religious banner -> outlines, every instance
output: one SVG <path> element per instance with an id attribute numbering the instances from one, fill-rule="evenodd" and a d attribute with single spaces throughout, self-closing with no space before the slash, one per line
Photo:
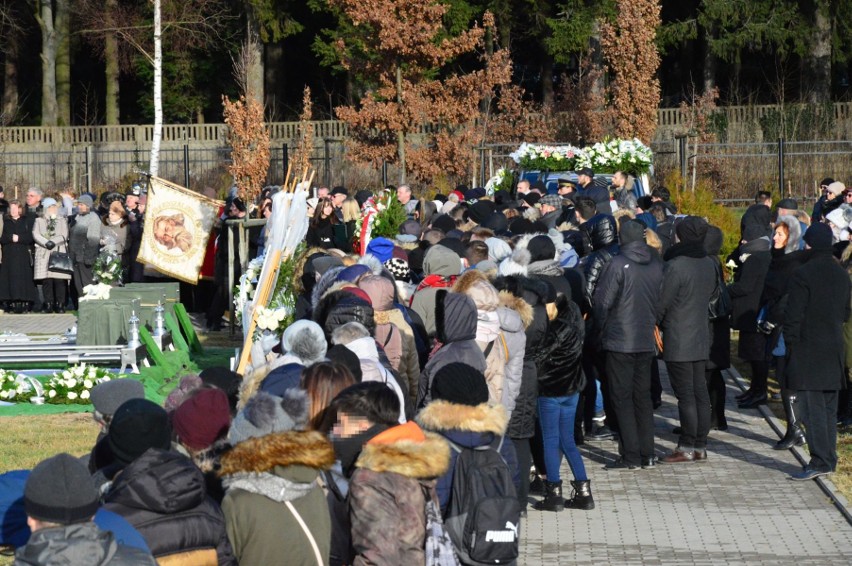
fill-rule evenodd
<path id="1" fill-rule="evenodd" d="M 144 222 L 144 226 L 138 261 L 162 273 L 192 284 L 197 283 L 204 258 L 207 242 L 222 202 L 204 196 L 158 177 L 151 177 Z"/>

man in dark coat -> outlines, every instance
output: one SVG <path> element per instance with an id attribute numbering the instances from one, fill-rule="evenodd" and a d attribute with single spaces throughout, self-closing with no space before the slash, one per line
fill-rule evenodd
<path id="1" fill-rule="evenodd" d="M 832 231 L 826 224 L 816 224 L 809 228 L 804 237 L 806 245 L 811 251 L 811 258 L 803 265 L 795 270 L 789 285 L 789 295 L 783 329 L 788 359 L 787 371 L 788 387 L 799 392 L 797 398 L 801 420 L 806 424 L 806 436 L 811 458 L 801 472 L 790 476 L 794 480 L 805 481 L 833 472 L 837 465 L 836 442 L 836 422 L 838 391 L 845 387 L 844 370 L 844 343 L 843 326 L 850 314 L 850 278 L 832 257 Z"/>
<path id="2" fill-rule="evenodd" d="M 578 170 L 577 175 L 579 186 L 576 196 L 583 196 L 591 198 L 595 201 L 598 214 L 612 214 L 612 210 L 610 203 L 609 191 L 604 187 L 600 186 L 595 183 L 594 171 L 589 167 Z"/>
<path id="3" fill-rule="evenodd" d="M 663 281 L 663 265 L 653 250 L 645 242 L 645 228 L 639 221 L 631 220 L 623 224 L 620 232 L 622 252 L 612 260 L 603 272 L 596 290 L 595 301 L 594 326 L 601 331 L 601 347 L 605 354 L 609 398 L 620 426 L 619 459 L 607 465 L 607 469 L 635 469 L 641 465 L 645 468 L 654 466 L 654 448 L 653 411 L 651 393 L 651 364 L 654 357 L 655 341 L 654 334 L 656 307 Z"/>
<path id="4" fill-rule="evenodd" d="M 704 246 L 708 225 L 702 218 L 690 216 L 683 219 L 676 227 L 676 235 L 679 241 L 666 252 L 665 276 L 657 311 L 657 319 L 663 333 L 663 355 L 673 389 L 677 398 L 681 432 L 677 449 L 662 460 L 666 464 L 707 460 L 706 441 L 710 426 L 710 402 L 705 379 L 705 367 L 710 349 L 710 335 L 708 321 L 708 307 L 710 298 L 716 287 L 716 271 L 712 259 L 707 256 Z"/>

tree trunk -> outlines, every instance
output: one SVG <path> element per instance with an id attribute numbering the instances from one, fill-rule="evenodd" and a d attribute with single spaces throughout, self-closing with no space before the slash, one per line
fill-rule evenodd
<path id="1" fill-rule="evenodd" d="M 827 1 L 816 2 L 814 17 L 814 29 L 810 39 L 811 48 L 807 56 L 811 79 L 808 86 L 809 90 L 806 94 L 807 100 L 812 103 L 828 103 L 831 99 L 831 66 L 832 44 L 832 23 Z"/>
<path id="2" fill-rule="evenodd" d="M 0 114 L 0 125 L 5 126 L 11 123 L 17 115 L 19 103 L 18 82 L 18 48 L 17 39 L 11 37 L 6 46 L 4 69 L 4 83 L 2 109 L 2 114 Z"/>
<path id="3" fill-rule="evenodd" d="M 284 51 L 282 42 L 276 43 L 269 43 L 265 45 L 265 51 L 266 59 L 264 67 L 264 82 L 265 104 L 269 121 L 276 121 L 281 118 L 284 100 L 281 96 L 283 89 L 284 70 L 283 61 Z"/>
<path id="4" fill-rule="evenodd" d="M 56 67 L 56 98 L 58 126 L 71 126 L 71 61 L 69 0 L 55 0 L 56 10 L 56 32 L 57 44 Z"/>
<path id="5" fill-rule="evenodd" d="M 716 78 L 718 63 L 718 59 L 711 49 L 710 42 L 713 37 L 714 30 L 712 28 L 705 31 L 703 46 L 703 70 L 702 74 L 703 80 L 703 93 L 706 94 L 716 88 Z"/>
<path id="6" fill-rule="evenodd" d="M 104 52 L 105 66 L 106 97 L 105 102 L 105 117 L 107 125 L 116 125 L 120 124 L 120 74 L 118 44 L 118 39 L 115 33 L 107 32 L 105 36 Z M 106 7 L 107 14 L 112 15 L 117 7 L 117 0 L 107 0 Z"/>
<path id="7" fill-rule="evenodd" d="M 154 6 L 154 56 L 153 61 L 154 73 L 153 82 L 154 122 L 150 159 L 149 172 L 152 176 L 158 174 L 159 155 L 162 135 L 163 117 L 162 92 L 162 35 L 161 12 L 161 0 L 153 0 Z"/>
<path id="8" fill-rule="evenodd" d="M 593 26 L 593 30 L 589 40 L 589 56 L 592 64 L 591 69 L 604 70 L 603 50 L 601 44 L 600 27 L 597 19 Z M 606 89 L 605 77 L 605 73 L 602 72 L 598 74 L 598 78 L 591 86 L 591 90 L 596 96 L 601 93 L 605 93 Z"/>
<path id="9" fill-rule="evenodd" d="M 398 163 L 400 175 L 400 184 L 404 184 L 406 181 L 406 154 L 405 145 L 406 137 L 404 129 L 401 128 L 397 133 L 398 153 Z M 396 79 L 397 101 L 401 111 L 403 105 L 402 76 L 402 71 L 401 66 L 397 63 L 396 72 Z"/>
<path id="10" fill-rule="evenodd" d="M 42 65 L 42 111 L 41 122 L 43 126 L 57 126 L 58 118 L 56 83 L 57 35 L 54 25 L 53 5 L 51 0 L 39 0 L 39 10 L 36 16 L 41 31 L 42 43 L 41 57 Z"/>
<path id="11" fill-rule="evenodd" d="M 552 109 L 555 101 L 553 78 L 553 57 L 546 53 L 541 60 L 541 77 L 542 99 L 542 104 L 545 109 Z"/>

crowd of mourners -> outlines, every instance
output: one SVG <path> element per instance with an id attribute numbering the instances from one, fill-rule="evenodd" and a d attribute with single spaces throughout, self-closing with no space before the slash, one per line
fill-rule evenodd
<path id="1" fill-rule="evenodd" d="M 64 313 L 67 308 L 76 308 L 86 286 L 95 282 L 94 268 L 100 254 L 108 254 L 120 263 L 123 281 L 143 282 L 144 265 L 136 261 L 140 248 L 147 196 L 142 185 L 135 183 L 125 194 L 108 190 L 99 197 L 86 192 L 76 197 L 66 191 L 47 196 L 40 188 L 32 187 L 27 190 L 23 202 L 17 198 L 6 199 L 4 189 L 0 186 L 0 308 L 9 313 L 19 313 L 38 311 L 45 313 Z"/>
<path id="2" fill-rule="evenodd" d="M 762 192 L 742 217 L 739 247 L 720 262 L 724 234 L 704 218 L 680 214 L 665 188 L 637 195 L 631 176 L 617 173 L 610 188 L 597 183 L 592 170 L 581 170 L 578 183 L 561 182 L 553 195 L 542 184 L 519 181 L 514 194 L 462 188 L 433 200 L 416 199 L 408 186 L 392 187 L 409 216 L 395 237 L 370 239 L 362 256 L 353 244 L 359 217 L 373 192 L 322 189 L 310 201 L 309 246 L 296 265 L 296 320 L 245 377 L 220 367 L 184 378 L 162 407 L 144 399 L 141 384 L 118 379 L 97 386 L 91 396 L 102 432 L 87 459 L 59 455 L 36 466 L 25 484 L 24 501 L 32 536 L 16 553 L 19 564 L 74 563 L 159 564 L 510 564 L 517 556 L 519 530 L 528 512 L 586 512 L 596 507 L 580 444 L 609 442 L 613 453 L 605 468 L 615 474 L 671 466 L 712 466 L 710 431 L 726 431 L 724 369 L 730 366 L 731 329 L 738 331 L 738 356 L 751 367 L 751 387 L 738 401 L 747 410 L 768 402 L 768 373 L 774 367 L 788 421 L 787 435 L 774 446 L 782 450 L 807 441 L 811 460 L 790 479 L 808 480 L 835 470 L 837 422 L 851 419 L 849 396 L 842 396 L 851 362 L 852 328 L 845 328 L 850 308 L 852 192 L 830 178 L 811 217 L 789 197 L 775 204 Z M 677 448 L 659 456 L 653 414 L 662 404 L 661 359 L 678 404 Z M 568 461 L 570 488 L 563 484 L 562 456 Z M 230 202 L 238 214 L 246 205 Z"/>

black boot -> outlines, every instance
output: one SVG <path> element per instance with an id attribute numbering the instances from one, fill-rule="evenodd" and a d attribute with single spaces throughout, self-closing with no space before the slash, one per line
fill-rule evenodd
<path id="1" fill-rule="evenodd" d="M 791 448 L 795 445 L 800 446 L 805 443 L 805 438 L 794 412 L 794 405 L 796 398 L 795 393 L 785 388 L 782 392 L 782 397 L 787 425 L 785 436 L 772 447 L 776 450 L 787 450 Z"/>
<path id="2" fill-rule="evenodd" d="M 54 306 L 54 312 L 57 313 L 65 313 L 65 308 L 64 303 L 60 302 L 56 302 L 53 306 Z"/>
<path id="3" fill-rule="evenodd" d="M 565 504 L 562 495 L 562 481 L 553 483 L 551 482 L 545 482 L 545 495 L 544 499 L 538 502 L 534 503 L 533 508 L 540 511 L 550 511 L 557 512 L 562 510 Z"/>
<path id="4" fill-rule="evenodd" d="M 565 508 L 584 510 L 591 510 L 595 508 L 595 504 L 593 498 L 590 487 L 590 480 L 586 480 L 582 481 L 572 481 L 570 482 L 573 489 L 571 499 L 565 501 Z"/>
<path id="5" fill-rule="evenodd" d="M 533 479 L 530 483 L 529 488 L 529 494 L 536 495 L 544 496 L 546 492 L 545 487 L 545 482 L 540 476 L 536 474 Z"/>

